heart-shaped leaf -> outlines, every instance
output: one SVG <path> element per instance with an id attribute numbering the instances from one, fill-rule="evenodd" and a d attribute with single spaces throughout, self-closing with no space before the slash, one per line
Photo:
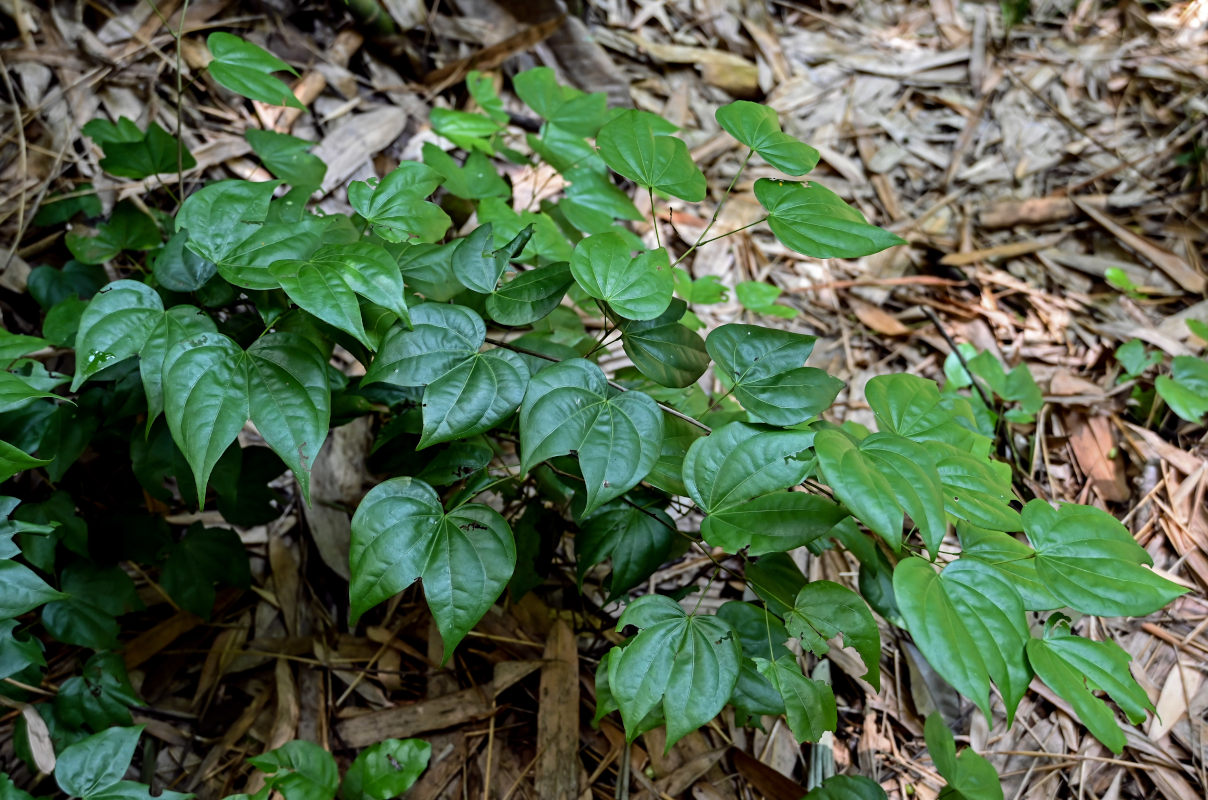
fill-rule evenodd
<path id="1" fill-rule="evenodd" d="M 242 96 L 272 105 L 285 105 L 304 110 L 304 106 L 287 86 L 278 79 L 272 76 L 272 72 L 283 71 L 298 76 L 295 69 L 263 49 L 237 36 L 223 32 L 214 32 L 207 39 L 207 45 L 213 58 L 207 67 L 211 75 L 221 85 Z"/>
<path id="2" fill-rule="evenodd" d="M 579 284 L 588 295 L 605 302 L 621 316 L 634 320 L 652 320 L 666 311 L 673 297 L 674 281 L 666 251 L 662 249 L 642 253 L 634 257 L 625 238 L 615 231 L 589 236 L 577 245 L 570 263 L 570 269 Z"/>
<path id="3" fill-rule="evenodd" d="M 356 181 L 348 186 L 348 199 L 353 208 L 372 225 L 375 232 L 388 242 L 401 242 L 413 239 L 423 242 L 434 242 L 440 240 L 451 225 L 451 220 L 439 206 L 425 200 L 440 185 L 442 178 L 436 171 L 424 164 L 416 162 L 403 162 L 400 166 L 374 184 Z"/>
<path id="4" fill-rule="evenodd" d="M 90 377 L 105 368 L 139 352 L 156 326 L 164 316 L 163 302 L 155 290 L 145 284 L 131 280 L 118 280 L 109 284 L 94 297 L 82 314 L 75 342 L 76 358 L 76 371 L 70 388 L 74 392 Z"/>
<path id="5" fill-rule="evenodd" d="M 546 317 L 557 308 L 574 280 L 567 262 L 557 262 L 543 267 L 523 272 L 499 286 L 486 300 L 486 310 L 490 318 L 503 325 L 510 326 L 530 325 Z"/>
<path id="6" fill-rule="evenodd" d="M 707 186 L 704 176 L 695 164 L 684 142 L 670 133 L 676 129 L 658 116 L 647 112 L 632 109 L 621 112 L 599 130 L 596 140 L 600 155 L 612 170 L 642 186 L 692 202 L 704 200 Z"/>
<path id="7" fill-rule="evenodd" d="M 739 142 L 755 151 L 773 166 L 790 175 L 802 175 L 813 169 L 819 161 L 819 153 L 812 147 L 783 132 L 775 110 L 762 104 L 740 100 L 718 108 L 715 114 L 718 123 Z"/>
<path id="8" fill-rule="evenodd" d="M 756 197 L 769 213 L 768 222 L 773 233 L 784 244 L 799 253 L 816 258 L 855 258 L 876 253 L 889 247 L 906 243 L 900 237 L 868 223 L 860 212 L 847 204 L 833 192 L 817 184 L 759 179 L 754 188 Z"/>
<path id="9" fill-rule="evenodd" d="M 828 640 L 842 633 L 846 644 L 856 649 L 868 670 L 864 677 L 875 689 L 879 690 L 880 637 L 876 622 L 863 598 L 848 588 L 829 581 L 811 581 L 798 593 L 793 608 L 786 618 L 785 624 L 789 635 L 799 638 L 804 646 L 820 657 L 829 651 Z"/>
<path id="10" fill-rule="evenodd" d="M 773 661 L 760 658 L 754 659 L 757 669 L 772 685 L 782 697 L 789 727 L 798 742 L 818 742 L 826 732 L 834 731 L 837 725 L 837 708 L 833 692 L 829 685 L 821 681 L 805 677 L 796 659 L 790 656 L 783 656 Z"/>

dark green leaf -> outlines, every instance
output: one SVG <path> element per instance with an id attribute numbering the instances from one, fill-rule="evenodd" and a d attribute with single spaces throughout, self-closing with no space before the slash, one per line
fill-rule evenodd
<path id="1" fill-rule="evenodd" d="M 909 439 L 921 442 L 944 442 L 973 455 L 985 455 L 989 451 L 990 439 L 978 432 L 977 423 L 970 405 L 966 399 L 953 394 L 941 394 L 935 382 L 908 374 L 874 376 L 866 385 L 865 396 L 874 413 L 880 431 L 896 433 Z"/>
<path id="2" fill-rule="evenodd" d="M 144 608 L 134 583 L 127 573 L 117 566 L 102 567 L 88 561 L 76 561 L 62 570 L 60 576 L 60 584 L 62 591 L 77 598 L 83 599 L 112 616 L 117 616 Z"/>
<path id="3" fill-rule="evenodd" d="M 489 222 L 480 226 L 460 241 L 452 256 L 453 272 L 462 284 L 473 291 L 483 294 L 492 294 L 509 263 L 507 255 L 498 253 L 492 233 L 493 227 Z"/>
<path id="4" fill-rule="evenodd" d="M 197 191 L 185 200 L 175 218 L 175 229 L 189 231 L 188 248 L 216 264 L 247 239 L 267 217 L 272 194 L 280 182 L 253 182 L 238 180 L 227 180 L 212 183 Z"/>
<path id="5" fill-rule="evenodd" d="M 29 378 L 9 372 L 0 372 L 0 413 L 10 412 L 29 405 L 33 400 L 58 397 L 54 393 L 42 390 L 32 385 Z"/>
<path id="6" fill-rule="evenodd" d="M 442 181 L 441 176 L 427 165 L 415 162 L 405 162 L 376 183 L 354 183 L 349 186 L 348 193 L 349 202 L 358 213 L 368 221 L 382 238 L 390 242 L 401 242 L 416 239 L 422 242 L 433 242 L 439 240 L 451 225 L 451 220 L 438 206 L 424 199 L 430 195 Z"/>
<path id="7" fill-rule="evenodd" d="M 387 739 L 360 751 L 343 778 L 339 794 L 342 800 L 391 800 L 401 795 L 411 787 L 427 767 L 431 753 L 431 747 L 427 742 L 416 739 Z"/>
<path id="8" fill-rule="evenodd" d="M 318 745 L 304 740 L 292 740 L 277 749 L 248 759 L 250 763 L 271 776 L 266 780 L 267 788 L 271 788 L 290 800 L 331 800 L 335 797 L 339 783 L 339 776 L 334 758 L 329 752 Z"/>
<path id="9" fill-rule="evenodd" d="M 363 381 L 366 385 L 381 380 L 400 386 L 422 386 L 427 385 L 476 354 L 485 340 L 486 330 L 482 319 L 473 311 L 462 306 L 426 303 L 411 309 L 412 330 L 394 327 L 385 338 Z"/>
<path id="10" fill-rule="evenodd" d="M 42 667 L 46 665 L 42 642 L 34 636 L 30 635 L 18 639 L 17 632 L 18 624 L 16 620 L 0 620 L 0 679 L 14 676 L 31 667 Z"/>
<path id="11" fill-rule="evenodd" d="M 39 606 L 65 596 L 48 585 L 35 573 L 27 567 L 10 560 L 0 560 L 0 619 L 15 618 Z"/>
<path id="12" fill-rule="evenodd" d="M 173 235 L 155 257 L 153 264 L 153 272 L 158 283 L 170 291 L 185 292 L 196 291 L 206 284 L 218 271 L 214 263 L 186 247 L 189 236 L 187 230 L 180 230 Z"/>
<path id="13" fill-rule="evenodd" d="M 832 191 L 812 182 L 776 181 L 762 178 L 755 182 L 754 192 L 758 200 L 769 211 L 768 222 L 771 230 L 782 243 L 799 253 L 816 258 L 855 258 L 876 253 L 889 247 L 906 243 L 900 237 L 868 223 L 860 212 L 846 203 Z"/>
<path id="14" fill-rule="evenodd" d="M 217 271 L 224 279 L 237 286 L 257 290 L 269 290 L 281 286 L 277 270 L 278 262 L 288 264 L 297 261 L 306 262 L 319 247 L 323 224 L 319 217 L 308 216 L 292 223 L 272 222 L 259 227 L 245 240 L 239 243 L 216 263 Z"/>
<path id="15" fill-rule="evenodd" d="M 673 296 L 673 277 L 666 251 L 661 249 L 643 253 L 634 258 L 626 239 L 614 231 L 591 236 L 581 241 L 575 248 L 570 267 L 575 279 L 588 295 L 605 302 L 620 315 L 632 320 L 651 320 L 662 314 L 667 308 Z"/>
<path id="16" fill-rule="evenodd" d="M 817 742 L 827 731 L 834 731 L 837 725 L 837 709 L 833 692 L 826 683 L 805 677 L 796 659 L 790 656 L 783 656 L 774 661 L 759 658 L 754 659 L 757 669 L 779 692 L 785 704 L 786 716 L 790 729 L 798 742 Z"/>
<path id="17" fill-rule="evenodd" d="M 571 359 L 548 367 L 532 378 L 522 406 L 520 427 L 523 461 L 520 471 L 527 472 L 537 463 L 562 455 L 576 453 L 585 482 L 586 500 L 585 514 L 628 491 L 648 474 L 659 456 L 663 433 L 662 413 L 653 399 L 641 392 L 631 391 L 613 397 L 603 372 L 596 365 L 581 359 Z"/>
<path id="18" fill-rule="evenodd" d="M 577 572 L 580 586 L 588 569 L 609 557 L 613 563 L 609 586 L 609 602 L 616 599 L 648 577 L 669 558 L 676 525 L 661 508 L 627 503 L 621 499 L 606 504 L 581 520 L 580 531 L 576 536 Z"/>
<path id="19" fill-rule="evenodd" d="M 821 497 L 801 492 L 776 492 L 720 509 L 707 516 L 701 526 L 702 537 L 710 544 L 734 553 L 746 547 L 750 556 L 795 549 L 825 536 L 833 526 L 846 516 L 846 512 L 834 503 Z"/>
<path id="20" fill-rule="evenodd" d="M 815 438 L 813 432 L 777 430 L 737 422 L 715 429 L 710 435 L 694 441 L 684 460 L 683 473 L 685 484 L 691 497 L 705 514 L 735 506 L 755 497 L 794 486 L 803 480 L 811 468 L 813 459 L 810 448 Z"/>
<path id="21" fill-rule="evenodd" d="M 486 299 L 486 310 L 491 318 L 502 325 L 511 326 L 529 325 L 547 316 L 560 304 L 568 289 L 574 281 L 567 262 L 557 262 L 550 265 L 526 271 L 505 282 Z"/>
<path id="22" fill-rule="evenodd" d="M 320 187 L 328 167 L 319 157 L 309 153 L 315 142 L 273 131 L 249 128 L 245 132 L 245 137 L 264 165 L 277 177 L 296 188 L 301 188 L 309 192 Z"/>
<path id="23" fill-rule="evenodd" d="M 681 388 L 694 384 L 709 366 L 710 359 L 704 342 L 698 334 L 676 321 L 666 321 L 664 315 L 651 321 L 631 321 L 622 325 L 622 344 L 625 352 L 644 375 L 663 386 Z M 682 302 L 675 300 L 669 310 L 677 304 L 682 308 Z"/>
<path id="24" fill-rule="evenodd" d="M 210 317 L 193 306 L 174 306 L 160 316 L 139 351 L 140 371 L 148 406 L 147 421 L 148 427 L 163 410 L 163 367 L 168 351 L 178 343 L 190 337 L 205 333 L 216 333 L 216 326 Z"/>
<path id="25" fill-rule="evenodd" d="M 925 725 L 925 740 L 937 770 L 949 784 L 939 793 L 942 799 L 952 798 L 956 800 L 1003 800 L 1003 791 L 997 774 L 991 763 L 968 747 L 956 756 L 954 738 L 939 713 L 932 713 L 927 719 Z"/>
<path id="26" fill-rule="evenodd" d="M 715 114 L 718 123 L 739 142 L 755 151 L 770 164 L 785 173 L 796 176 L 810 171 L 817 165 L 820 155 L 815 149 L 782 131 L 775 110 L 763 104 L 740 100 L 718 108 Z"/>
<path id="27" fill-rule="evenodd" d="M 62 721 L 74 727 L 87 726 L 96 732 L 113 726 L 132 725 L 129 707 L 140 705 L 141 701 L 131 685 L 121 656 L 114 653 L 103 652 L 94 654 L 84 666 L 82 675 L 73 676 L 62 684 L 54 701 L 57 714 Z"/>
<path id="28" fill-rule="evenodd" d="M 113 175 L 135 179 L 141 179 L 157 174 L 192 169 L 197 163 L 187 148 L 180 148 L 178 140 L 153 120 L 145 133 L 139 130 L 133 121 L 122 116 L 117 125 L 102 119 L 95 119 L 83 126 L 82 131 L 101 146 L 106 156 L 99 161 L 101 168 Z"/>
<path id="29" fill-rule="evenodd" d="M 366 611 L 422 578 L 425 595 L 443 639 L 446 660 L 468 631 L 479 621 L 506 587 L 516 563 L 516 551 L 509 525 L 497 512 L 483 505 L 464 505 L 446 514 L 435 491 L 423 482 L 404 477 L 381 483 L 367 494 L 353 518 L 350 556 L 352 612 L 353 622 Z"/>
<path id="30" fill-rule="evenodd" d="M 98 225 L 95 235 L 90 236 L 74 231 L 68 232 L 64 240 L 74 258 L 83 264 L 101 264 L 114 258 L 125 250 L 149 250 L 162 243 L 161 233 L 155 221 L 130 201 L 122 201 L 115 208 L 108 221 Z"/>
<path id="31" fill-rule="evenodd" d="M 627 110 L 618 114 L 600 129 L 596 140 L 600 154 L 611 169 L 645 187 L 692 202 L 704 200 L 707 186 L 704 176 L 696 166 L 684 142 L 670 134 L 675 128 L 654 114 L 637 110 Z"/>
<path id="32" fill-rule="evenodd" d="M 940 477 L 946 512 L 953 517 L 978 526 L 1001 531 L 1017 531 L 1023 529 L 1019 514 L 1009 505 L 1014 498 L 1011 489 L 1011 473 L 1009 465 L 991 460 L 984 456 L 973 455 L 947 443 L 936 442 L 928 445 L 928 450 L 934 455 L 936 469 Z"/>
<path id="33" fill-rule="evenodd" d="M 68 795 L 84 798 L 90 798 L 120 781 L 129 767 L 143 726 L 111 728 L 88 737 L 64 749 L 58 756 L 54 776 L 60 788 Z"/>
<path id="34" fill-rule="evenodd" d="M 261 48 L 234 35 L 223 32 L 214 32 L 207 39 L 207 46 L 214 59 L 207 65 L 211 76 L 221 85 L 242 96 L 272 105 L 286 105 L 300 109 L 306 109 L 289 88 L 278 79 L 272 76 L 272 72 L 285 71 L 297 76 L 297 72 L 287 64 Z"/>
<path id="35" fill-rule="evenodd" d="M 528 366 L 518 354 L 502 349 L 497 349 L 483 353 L 476 353 L 429 383 L 423 395 L 423 434 L 418 448 L 423 448 L 436 443 L 458 439 L 483 433 L 501 422 L 513 413 L 523 400 L 528 381 Z"/>
<path id="36" fill-rule="evenodd" d="M 822 781 L 821 785 L 817 786 L 808 793 L 803 800 L 887 800 L 887 796 L 883 788 L 873 780 L 862 776 L 854 775 L 834 775 Z"/>
<path id="37" fill-rule="evenodd" d="M 785 622 L 789 635 L 799 638 L 804 646 L 820 657 L 829 651 L 827 640 L 843 633 L 845 646 L 855 647 L 869 672 L 864 676 L 875 690 L 879 690 L 880 635 L 876 623 L 865 601 L 857 594 L 844 586 L 828 581 L 811 581 L 798 593 L 792 610 Z"/>
<path id="38" fill-rule="evenodd" d="M 957 531 L 962 547 L 962 557 L 974 558 L 993 567 L 1010 581 L 1020 594 L 1026 608 L 1031 611 L 1046 611 L 1062 607 L 1066 604 L 1054 596 L 1048 585 L 1040 579 L 1036 567 L 1035 550 L 1007 533 L 988 530 L 962 523 L 957 525 Z"/>
<path id="39" fill-rule="evenodd" d="M 270 266 L 273 277 L 297 305 L 332 326 L 350 334 L 367 347 L 373 349 L 375 344 L 365 329 L 358 300 L 353 290 L 338 271 L 332 270 L 328 264 L 299 261 L 277 261 Z"/>
<path id="40" fill-rule="evenodd" d="M 81 317 L 75 345 L 77 355 L 75 376 L 70 390 L 76 391 L 83 382 L 106 367 L 139 352 L 156 326 L 164 316 L 164 308 L 160 296 L 145 284 L 130 280 L 121 280 L 111 283 L 94 297 Z"/>
<path id="41" fill-rule="evenodd" d="M 113 615 L 83 599 L 71 597 L 65 600 L 58 600 L 48 603 L 43 607 L 41 617 L 43 626 L 51 636 L 61 642 L 99 650 L 117 649 L 119 626 Z"/>
<path id="42" fill-rule="evenodd" d="M 164 589 L 182 609 L 189 611 L 204 619 L 209 619 L 215 599 L 215 584 L 220 583 L 235 586 L 246 586 L 251 584 L 247 553 L 241 539 L 233 530 L 222 528 L 205 528 L 196 523 L 171 550 L 164 564 L 161 580 Z"/>

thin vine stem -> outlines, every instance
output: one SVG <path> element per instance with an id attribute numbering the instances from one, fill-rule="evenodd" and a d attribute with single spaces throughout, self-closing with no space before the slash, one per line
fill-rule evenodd
<path id="1" fill-rule="evenodd" d="M 705 238 L 718 219 L 721 211 L 754 153 L 753 149 L 749 147 L 748 152 L 717 205 L 709 222 L 696 241 L 674 262 L 673 266 L 682 262 L 686 257 L 703 244 L 716 239 L 705 240 Z"/>

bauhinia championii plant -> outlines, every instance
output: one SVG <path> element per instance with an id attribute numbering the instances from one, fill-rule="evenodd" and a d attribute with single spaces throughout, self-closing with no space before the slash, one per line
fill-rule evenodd
<path id="1" fill-rule="evenodd" d="M 673 125 L 651 112 L 607 108 L 605 98 L 559 85 L 549 68 L 515 75 L 514 92 L 543 120 L 524 154 L 510 148 L 509 116 L 488 77 L 472 73 L 466 83 L 481 112 L 434 109 L 430 123 L 461 155 L 425 143 L 422 162 L 404 162 L 382 178 L 348 186 L 351 215 L 315 213 L 308 204 L 326 169 L 305 140 L 254 129 L 246 138 L 275 181 L 224 180 L 193 190 L 170 218 L 121 203 L 94 236 L 68 234 L 75 267 L 98 286 L 62 294 L 49 306 L 45 333 L 75 347 L 71 398 L 143 387 L 128 402 L 135 472 L 158 497 L 174 476 L 186 501 L 205 505 L 212 478 L 240 461 L 236 437 L 249 421 L 293 473 L 306 503 L 312 466 L 331 424 L 369 413 L 381 422 L 376 446 L 396 468 L 360 502 L 352 522 L 350 624 L 420 579 L 448 656 L 510 584 L 521 593 L 535 581 L 517 574 L 517 535 L 531 554 L 544 530 L 572 529 L 579 574 L 610 560 L 609 594 L 625 604 L 617 626 L 634 634 L 604 657 L 597 675 L 598 717 L 618 710 L 628 738 L 665 724 L 668 746 L 731 706 L 740 722 L 782 714 L 798 741 L 815 741 L 837 723 L 831 686 L 806 675 L 788 640 L 821 657 L 838 635 L 862 657 L 871 686 L 879 686 L 881 641 L 873 612 L 908 632 L 933 669 L 988 716 L 997 701 L 1010 722 L 1034 675 L 1070 704 L 1091 733 L 1116 753 L 1126 742 L 1109 699 L 1135 724 L 1152 708 L 1117 644 L 1075 635 L 1070 615 L 1149 615 L 1184 591 L 1147 568 L 1150 558 L 1119 521 L 1094 507 L 1018 499 L 1010 466 L 996 457 L 998 415 L 1025 420 L 1040 397 L 1026 372 L 974 371 L 999 401 L 989 408 L 967 371 L 944 387 L 908 373 L 876 376 L 863 391 L 877 429 L 823 419 L 844 384 L 806 363 L 815 337 L 755 324 L 725 324 L 701 336 L 692 306 L 720 300 L 721 286 L 687 272 L 697 246 L 708 246 L 717 213 L 693 244 L 642 241 L 624 223 L 642 220 L 632 192 L 704 202 L 709 188 Z M 817 151 L 783 132 L 772 109 L 742 100 L 719 108 L 716 119 L 746 152 L 789 176 L 753 184 L 767 227 L 786 247 L 816 258 L 857 258 L 903 243 L 820 184 L 800 178 L 817 165 Z M 685 544 L 741 557 L 754 602 L 728 601 L 714 614 L 664 596 L 629 594 Z M 122 122 L 89 124 L 110 173 L 137 178 L 190 167 L 194 160 L 166 130 Z M 258 101 L 297 103 L 272 72 L 289 68 L 257 47 L 220 32 L 210 37 L 213 79 Z M 53 569 L 6 545 L 1 615 L 11 620 L 47 602 L 41 623 L 55 635 L 54 605 L 86 600 L 42 580 Z M 6 410 L 56 409 L 71 401 L 50 391 L 63 380 L 21 357 L 47 340 L 9 335 Z M 954 796 L 1002 797 L 993 769 L 971 750 L 956 756 L 951 735 L 936 716 L 926 724 L 928 745 Z M 552 165 L 568 183 L 562 195 L 517 212 L 497 163 Z M 807 581 L 786 553 L 843 547 L 860 561 L 859 593 L 831 581 Z M 57 462 L 28 455 L 37 448 L 0 442 L 4 477 Z M 819 797 L 884 796 L 872 781 L 841 776 L 815 790 Z M 331 366 L 337 344 L 365 367 L 361 378 Z M 633 365 L 607 374 L 599 357 L 620 347 Z M 208 614 L 217 575 L 203 578 L 201 608 Z M 164 452 L 167 466 L 148 470 L 144 451 Z M 191 531 L 195 547 L 214 553 L 205 532 Z M 101 262 L 110 262 L 119 280 L 98 278 Z M 52 528 L 13 522 L 31 536 Z M 218 489 L 219 508 L 233 508 L 227 489 Z M 601 333 L 589 335 L 583 317 L 601 322 Z"/>

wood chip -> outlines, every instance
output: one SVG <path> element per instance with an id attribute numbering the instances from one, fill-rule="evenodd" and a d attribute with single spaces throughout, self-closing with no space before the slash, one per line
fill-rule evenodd
<path id="1" fill-rule="evenodd" d="M 537 734 L 537 758 L 534 787 L 536 796 L 553 800 L 573 800 L 578 797 L 580 764 L 578 754 L 579 709 L 578 651 L 574 633 L 564 620 L 557 620 L 553 626 L 544 652 L 545 664 L 542 668 L 539 695 Z"/>

